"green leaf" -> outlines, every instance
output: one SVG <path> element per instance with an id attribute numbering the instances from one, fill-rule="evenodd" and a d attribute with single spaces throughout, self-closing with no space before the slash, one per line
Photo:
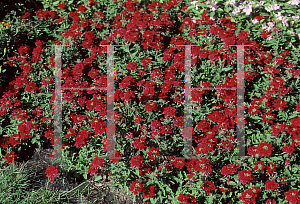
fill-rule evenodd
<path id="1" fill-rule="evenodd" d="M 230 180 L 229 185 L 233 185 L 234 186 L 238 184 L 235 182 L 231 181 Z"/>
<path id="2" fill-rule="evenodd" d="M 257 120 L 262 120 L 262 118 L 258 116 L 253 116 L 250 118 Z"/>
<path id="3" fill-rule="evenodd" d="M 95 179 L 95 181 L 100 181 L 98 180 L 102 179 L 102 176 L 97 176 Z"/>
<path id="4" fill-rule="evenodd" d="M 280 157 L 272 157 L 272 160 L 277 161 L 282 161 L 284 160 Z"/>
<path id="5" fill-rule="evenodd" d="M 57 1 L 53 2 L 53 5 L 56 6 L 60 3 L 60 1 Z"/>
<path id="6" fill-rule="evenodd" d="M 233 69 L 233 67 L 228 67 L 230 68 L 223 68 L 222 71 L 228 71 Z"/>

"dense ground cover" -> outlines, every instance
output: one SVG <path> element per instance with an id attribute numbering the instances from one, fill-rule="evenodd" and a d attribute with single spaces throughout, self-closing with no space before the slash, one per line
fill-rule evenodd
<path id="1" fill-rule="evenodd" d="M 299 197 L 299 137 L 297 133 L 300 115 L 299 78 L 299 28 L 295 1 L 283 1 L 278 4 L 256 2 L 261 6 L 254 6 L 244 2 L 212 2 L 209 8 L 199 3 L 194 9 L 190 6 L 196 2 L 166 1 L 125 1 L 78 1 L 76 8 L 56 1 L 56 10 L 46 11 L 39 10 L 34 13 L 26 13 L 22 16 L 15 16 L 13 11 L 4 21 L 10 24 L 1 37 L 9 40 L 1 42 L 4 47 L 17 46 L 10 54 L 9 59 L 2 67 L 3 71 L 14 67 L 16 78 L 5 88 L 0 111 L 3 163 L 13 161 L 24 146 L 36 148 L 49 143 L 53 146 L 53 104 L 55 99 L 54 66 L 55 50 L 44 46 L 66 44 L 62 56 L 62 87 L 105 87 L 107 80 L 107 48 L 99 45 L 123 45 L 114 49 L 115 87 L 116 156 L 123 156 L 122 160 L 107 157 L 106 114 L 106 91 L 90 90 L 63 90 L 63 143 L 64 163 L 57 168 L 50 166 L 45 172 L 52 182 L 65 176 L 89 179 L 96 175 L 96 180 L 107 174 L 112 185 L 121 187 L 134 195 L 142 194 L 145 200 L 165 202 L 205 203 L 212 202 L 255 203 L 295 203 Z M 193 155 L 200 160 L 174 158 L 183 156 L 184 92 L 185 49 L 176 45 L 199 45 L 192 48 L 192 87 L 235 87 L 237 83 L 237 49 L 228 45 L 253 45 L 245 48 L 245 123 L 247 158 L 235 158 L 236 105 L 237 99 L 235 90 L 193 90 Z M 285 17 L 277 13 L 279 4 L 286 13 L 294 16 Z M 246 14 L 240 15 L 241 10 Z"/>

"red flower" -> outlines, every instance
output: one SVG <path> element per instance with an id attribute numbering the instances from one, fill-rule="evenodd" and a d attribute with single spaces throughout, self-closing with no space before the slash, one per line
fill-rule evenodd
<path id="1" fill-rule="evenodd" d="M 130 161 L 131 165 L 130 166 L 132 167 L 137 166 L 138 167 L 142 167 L 143 165 L 144 160 L 143 157 L 142 157 L 139 155 L 132 157 L 132 159 Z"/>
<path id="2" fill-rule="evenodd" d="M 186 204 L 191 204 L 195 203 L 193 204 L 197 203 L 196 201 L 195 194 L 192 195 L 188 194 L 187 195 L 179 194 L 178 198 L 177 199 L 178 201 L 183 202 Z"/>
<path id="3" fill-rule="evenodd" d="M 152 120 L 151 123 L 151 128 L 152 130 L 156 130 L 161 127 L 161 122 L 157 120 Z"/>
<path id="4" fill-rule="evenodd" d="M 66 7 L 63 1 L 60 5 L 59 3 L 58 6 L 62 11 L 64 7 Z"/>
<path id="5" fill-rule="evenodd" d="M 170 160 L 170 163 L 177 168 L 178 168 L 182 169 L 185 165 L 185 160 L 183 159 L 178 159 L 176 157 L 174 161 Z"/>
<path id="6" fill-rule="evenodd" d="M 264 31 L 262 32 L 261 33 L 261 37 L 266 39 L 267 37 L 268 39 L 270 32 L 271 34 L 271 31 L 267 32 L 268 31 Z"/>
<path id="7" fill-rule="evenodd" d="M 256 161 L 255 164 L 254 170 L 259 172 L 263 172 L 265 168 L 265 162 L 261 161 Z"/>
<path id="8" fill-rule="evenodd" d="M 170 117 L 174 117 L 176 113 L 176 111 L 175 107 L 171 106 L 167 106 L 169 107 L 164 107 L 163 109 L 163 113 L 165 116 L 165 118 Z"/>
<path id="9" fill-rule="evenodd" d="M 285 144 L 282 148 L 282 151 L 285 152 L 292 154 L 295 150 L 295 145 L 294 147 L 295 143 L 296 142 L 292 141 L 292 144 L 288 145 L 286 142 Z"/>
<path id="10" fill-rule="evenodd" d="M 53 80 L 54 82 L 53 77 L 46 77 L 42 80 L 43 86 L 46 86 L 50 84 L 53 84 Z"/>
<path id="11" fill-rule="evenodd" d="M 269 166 L 266 166 L 267 172 L 269 174 L 274 173 L 272 172 L 276 171 L 276 164 L 275 164 L 271 162 L 269 162 Z"/>
<path id="12" fill-rule="evenodd" d="M 89 172 L 92 177 L 96 172 L 97 172 L 99 167 L 101 167 L 105 166 L 105 162 L 104 159 L 100 158 L 97 155 L 93 160 L 91 164 L 89 165 L 88 174 Z"/>
<path id="13" fill-rule="evenodd" d="M 58 173 L 57 165 L 55 168 L 53 165 L 49 165 L 51 166 L 47 168 L 46 173 L 46 175 L 49 179 L 50 177 L 50 182 L 54 182 L 55 177 L 60 176 L 60 173 Z"/>
<path id="14" fill-rule="evenodd" d="M 129 190 L 133 192 L 135 194 L 133 195 L 138 195 L 139 193 L 143 191 L 144 185 L 145 184 L 142 184 L 138 181 L 133 181 L 131 185 L 129 186 Z"/>
<path id="15" fill-rule="evenodd" d="M 152 60 L 147 57 L 146 57 L 141 60 L 142 64 L 142 66 L 146 67 L 144 68 L 147 69 L 148 68 L 148 64 L 153 62 L 152 61 Z"/>
<path id="16" fill-rule="evenodd" d="M 145 111 L 150 112 L 158 110 L 157 109 L 157 105 L 153 102 L 147 102 L 145 106 Z"/>
<path id="17" fill-rule="evenodd" d="M 121 160 L 122 158 L 121 159 L 122 154 L 123 153 L 121 153 L 116 150 L 115 151 L 115 156 L 114 154 L 115 157 L 112 156 L 114 155 L 110 154 L 109 160 L 114 162 L 115 163 Z"/>
<path id="18" fill-rule="evenodd" d="M 143 192 L 144 198 L 153 198 L 155 196 L 155 192 L 154 191 L 158 188 L 156 188 L 153 186 L 147 186 L 149 187 L 145 187 L 143 188 Z"/>
<path id="19" fill-rule="evenodd" d="M 89 25 L 89 20 L 87 19 L 82 19 L 81 22 L 81 27 L 84 29 L 88 27 Z M 89 32 L 90 32 L 90 31 L 89 30 Z M 86 33 L 87 33 L 87 32 L 86 31 Z M 86 36 L 86 35 L 85 34 L 85 36 Z M 88 38 L 87 37 L 87 39 L 88 39 Z"/>
<path id="20" fill-rule="evenodd" d="M 266 156 L 270 156 L 272 153 L 272 149 L 273 151 L 274 147 L 272 147 L 272 144 L 268 144 L 265 140 L 264 142 L 260 144 L 257 148 L 257 150 L 259 154 L 261 157 Z"/>
<path id="21" fill-rule="evenodd" d="M 285 197 L 285 200 L 289 201 L 293 204 L 298 204 L 300 199 L 300 195 L 298 193 L 299 190 L 297 189 L 293 190 L 289 190 L 288 192 L 284 193 Z"/>
<path id="22" fill-rule="evenodd" d="M 6 162 L 7 163 L 11 162 L 15 163 L 17 158 L 17 155 L 15 155 L 14 151 L 11 151 L 11 152 L 5 155 L 4 159 Z"/>
<path id="23" fill-rule="evenodd" d="M 256 203 L 256 200 L 257 194 L 261 192 L 261 191 L 262 190 L 257 187 L 252 187 L 249 189 L 244 192 L 243 191 L 240 198 L 245 204 L 248 203 Z"/>
<path id="24" fill-rule="evenodd" d="M 23 19 L 27 18 L 30 14 L 31 13 L 27 12 L 22 16 L 22 20 Z"/>
<path id="25" fill-rule="evenodd" d="M 136 149 L 142 150 L 146 148 L 148 146 L 144 143 L 146 143 L 146 141 L 144 137 L 140 138 L 135 138 L 135 142 L 134 140 L 132 143 Z"/>
<path id="26" fill-rule="evenodd" d="M 271 189 L 271 193 L 272 192 L 276 189 L 278 188 L 278 184 L 273 180 L 269 181 L 270 180 L 266 181 L 266 185 L 265 186 L 266 190 L 267 190 Z"/>
<path id="27" fill-rule="evenodd" d="M 265 204 L 276 204 L 276 201 L 272 200 L 270 200 L 270 199 L 266 201 Z"/>
<path id="28" fill-rule="evenodd" d="M 196 129 L 200 130 L 200 129 L 204 132 L 208 132 L 209 129 L 210 131 L 210 126 L 209 122 L 205 121 L 206 120 L 201 120 L 201 121 L 197 123 Z"/>
<path id="29" fill-rule="evenodd" d="M 202 188 L 206 191 L 205 194 L 206 195 L 210 194 L 211 189 L 212 191 L 216 189 L 215 188 L 214 183 L 205 181 L 203 185 L 202 183 Z"/>
<path id="30" fill-rule="evenodd" d="M 78 12 L 84 12 L 88 10 L 86 8 L 85 5 L 80 5 L 77 9 Z"/>
<path id="31" fill-rule="evenodd" d="M 264 18 L 263 16 L 259 15 L 260 16 L 256 16 L 256 18 L 258 21 Z"/>
<path id="32" fill-rule="evenodd" d="M 96 0 L 89 0 L 89 4 L 92 6 L 96 6 L 97 4 L 98 3 L 94 1 Z"/>
<path id="33" fill-rule="evenodd" d="M 138 65 L 138 63 L 134 62 L 129 62 L 127 66 L 125 67 L 128 69 L 132 71 L 135 71 L 137 69 Z"/>
<path id="34" fill-rule="evenodd" d="M 237 171 L 235 167 L 235 164 L 231 163 L 233 164 L 229 164 L 227 165 L 222 167 L 221 174 L 227 176 L 227 175 L 235 173 Z"/>
<path id="35" fill-rule="evenodd" d="M 87 143 L 88 142 L 87 139 L 89 137 L 90 131 L 89 132 L 86 128 L 85 130 L 83 130 L 80 132 L 79 133 L 76 138 L 75 145 L 77 148 L 80 147 L 84 147 Z"/>
<path id="36" fill-rule="evenodd" d="M 249 184 L 251 181 L 252 180 L 254 179 L 252 173 L 251 175 L 251 171 L 249 170 L 247 170 L 243 169 L 243 170 L 238 172 L 238 180 L 244 185 Z"/>

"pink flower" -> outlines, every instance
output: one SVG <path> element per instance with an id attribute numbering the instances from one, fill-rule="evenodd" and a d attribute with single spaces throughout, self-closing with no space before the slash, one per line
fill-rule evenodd
<path id="1" fill-rule="evenodd" d="M 257 19 L 255 19 L 251 21 L 253 22 L 251 23 L 255 24 L 259 22 Z"/>
<path id="2" fill-rule="evenodd" d="M 194 1 L 190 3 L 193 4 L 196 8 L 197 11 L 198 9 L 198 7 L 197 2 L 199 1 Z"/>
<path id="3" fill-rule="evenodd" d="M 243 10 L 244 13 L 245 11 L 246 15 L 250 15 L 250 14 L 252 11 L 252 6 L 250 5 L 251 6 L 247 5 L 249 6 L 245 6 Z"/>
<path id="4" fill-rule="evenodd" d="M 269 12 L 273 10 L 277 10 L 280 9 L 280 5 L 279 7 L 278 4 L 273 4 L 275 5 L 271 5 L 267 8 L 265 9 Z"/>
<path id="5" fill-rule="evenodd" d="M 300 2 L 300 0 L 292 0 L 286 3 L 293 5 L 298 5 Z"/>

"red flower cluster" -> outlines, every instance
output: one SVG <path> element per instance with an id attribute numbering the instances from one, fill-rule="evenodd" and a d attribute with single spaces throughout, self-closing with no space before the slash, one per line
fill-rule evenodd
<path id="1" fill-rule="evenodd" d="M 270 188 L 272 193 L 275 189 L 279 188 L 278 187 L 278 184 L 273 180 L 270 181 L 269 179 L 268 182 L 267 180 L 265 186 L 266 190 L 270 190 Z"/>
<path id="2" fill-rule="evenodd" d="M 216 189 L 214 185 L 214 183 L 207 181 L 209 182 L 205 181 L 203 185 L 202 183 L 202 187 L 205 191 L 205 195 L 209 195 L 210 193 L 210 191 L 212 191 Z"/>
<path id="3" fill-rule="evenodd" d="M 138 181 L 133 181 L 131 185 L 129 186 L 129 190 L 133 192 L 135 194 L 133 195 L 138 195 L 139 193 L 143 191 L 144 185 L 145 184 L 142 184 Z"/>
<path id="4" fill-rule="evenodd" d="M 257 147 L 253 146 L 249 147 L 248 150 L 248 154 L 254 156 L 257 154 L 259 154 L 260 157 L 269 156 L 272 154 L 272 150 L 275 148 L 272 146 L 273 145 L 268 143 L 265 141 L 261 143 Z"/>
<path id="5" fill-rule="evenodd" d="M 128 69 L 132 71 L 135 71 L 136 70 L 138 66 L 137 67 L 138 63 L 134 62 L 129 62 L 127 66 L 125 67 Z"/>
<path id="6" fill-rule="evenodd" d="M 158 106 L 153 102 L 147 102 L 145 106 L 145 111 L 149 112 L 156 111 Z"/>
<path id="7" fill-rule="evenodd" d="M 129 165 L 132 167 L 137 166 L 138 167 L 142 167 L 143 165 L 144 160 L 143 157 L 142 157 L 139 155 L 132 157 L 132 159 L 130 161 L 131 164 Z"/>
<path id="8" fill-rule="evenodd" d="M 155 195 L 155 190 L 158 188 L 156 188 L 152 185 L 150 186 L 144 187 L 143 190 L 143 194 L 144 198 L 153 198 Z"/>
<path id="9" fill-rule="evenodd" d="M 59 178 L 60 174 L 61 173 L 58 173 L 57 165 L 55 168 L 53 165 L 49 165 L 51 166 L 47 168 L 46 172 L 45 172 L 47 177 L 50 178 L 50 182 L 54 182 L 54 179 L 58 176 Z"/>
<path id="10" fill-rule="evenodd" d="M 176 168 L 181 169 L 185 166 L 185 161 L 184 159 L 180 159 L 176 158 L 173 156 L 169 157 L 168 158 L 170 162 L 170 164 L 171 164 L 176 167 Z"/>
<path id="11" fill-rule="evenodd" d="M 240 200 L 241 199 L 245 204 L 252 203 L 256 203 L 256 199 L 258 196 L 258 195 L 261 191 L 261 189 L 257 187 L 251 187 L 251 188 L 247 190 L 244 192 L 242 192 Z"/>
<path id="12" fill-rule="evenodd" d="M 43 19 L 48 20 L 49 16 L 50 17 L 53 19 L 55 19 L 57 17 L 57 13 L 53 11 L 48 11 L 50 12 L 46 11 L 42 11 L 40 8 L 39 10 L 35 12 L 39 19 Z"/>
<path id="13" fill-rule="evenodd" d="M 169 106 L 163 108 L 163 113 L 165 116 L 165 118 L 170 117 L 174 117 L 176 113 L 176 111 L 175 107 L 169 105 Z"/>
<path id="14" fill-rule="evenodd" d="M 95 136 L 98 135 L 103 135 L 101 134 L 105 133 L 106 129 L 106 121 L 104 121 L 99 117 L 94 117 L 91 122 L 91 126 L 94 130 L 95 132 Z"/>
<path id="15" fill-rule="evenodd" d="M 201 139 L 201 141 L 198 145 L 196 149 L 195 147 L 196 153 L 194 154 L 198 155 L 204 153 L 202 154 L 207 154 L 211 152 L 216 149 L 215 148 L 216 144 L 215 144 L 217 141 L 217 139 L 211 135 L 206 136 L 205 138 Z"/>
<path id="16" fill-rule="evenodd" d="M 104 159 L 100 158 L 97 155 L 93 160 L 91 164 L 89 165 L 88 174 L 89 172 L 92 177 L 96 172 L 97 172 L 99 167 L 101 167 L 105 166 L 105 162 Z"/>
<path id="17" fill-rule="evenodd" d="M 58 6 L 62 11 L 64 7 L 66 7 L 63 1 L 62 3 L 58 4 Z"/>
<path id="18" fill-rule="evenodd" d="M 247 170 L 243 169 L 243 170 L 238 172 L 238 180 L 244 185 L 248 184 L 254 179 L 253 175 L 252 175 L 250 170 Z"/>
<path id="19" fill-rule="evenodd" d="M 300 196 L 298 192 L 300 191 L 297 189 L 293 189 L 295 190 L 289 190 L 288 192 L 284 193 L 285 197 L 286 197 L 285 200 L 289 201 L 293 204 L 299 204 L 300 202 Z"/>
<path id="20" fill-rule="evenodd" d="M 23 19 L 27 18 L 30 14 L 31 13 L 27 12 L 22 16 L 22 20 Z"/>
<path id="21" fill-rule="evenodd" d="M 14 154 L 14 151 L 11 151 L 11 152 L 5 155 L 4 159 L 6 162 L 7 163 L 11 162 L 15 163 L 17 158 L 17 155 Z"/>
<path id="22" fill-rule="evenodd" d="M 132 142 L 132 143 L 136 149 L 142 150 L 146 148 L 147 146 L 147 145 L 146 141 L 144 137 L 140 137 L 142 138 L 137 138 L 133 139 L 136 140 Z"/>
<path id="23" fill-rule="evenodd" d="M 286 153 L 292 154 L 295 150 L 295 143 L 293 140 L 292 143 L 290 145 L 286 143 L 284 145 L 282 148 L 283 153 L 284 152 L 288 152 Z"/>
<path id="24" fill-rule="evenodd" d="M 256 161 L 255 164 L 254 171 L 263 172 L 264 172 L 265 167 L 266 169 L 265 162 L 261 161 Z"/>
<path id="25" fill-rule="evenodd" d="M 149 64 L 152 63 L 152 60 L 147 57 L 146 57 L 141 60 L 143 68 L 144 66 L 146 70 L 147 69 Z"/>
<path id="26" fill-rule="evenodd" d="M 84 5 L 80 5 L 77 9 L 78 12 L 86 12 L 87 10 L 85 6 Z"/>
<path id="27" fill-rule="evenodd" d="M 226 176 L 230 174 L 235 174 L 233 173 L 237 172 L 236 166 L 237 167 L 241 166 L 240 165 L 236 163 L 232 163 L 230 164 L 229 164 L 225 166 L 222 167 L 221 174 Z"/>
<path id="28" fill-rule="evenodd" d="M 76 138 L 75 145 L 77 147 L 82 147 L 86 145 L 88 141 L 87 142 L 87 138 L 91 135 L 88 134 L 92 133 L 86 129 L 84 129 L 80 131 Z"/>
<path id="29" fill-rule="evenodd" d="M 114 157 L 111 153 L 109 159 L 109 160 L 114 162 L 115 163 L 116 163 L 121 160 L 122 153 L 121 153 L 116 150 L 115 149 L 115 153 Z"/>
<path id="30" fill-rule="evenodd" d="M 186 204 L 195 204 L 197 203 L 196 200 L 194 193 L 193 195 L 189 195 L 191 194 L 184 195 L 180 193 L 177 199 L 178 201 L 183 202 Z"/>

